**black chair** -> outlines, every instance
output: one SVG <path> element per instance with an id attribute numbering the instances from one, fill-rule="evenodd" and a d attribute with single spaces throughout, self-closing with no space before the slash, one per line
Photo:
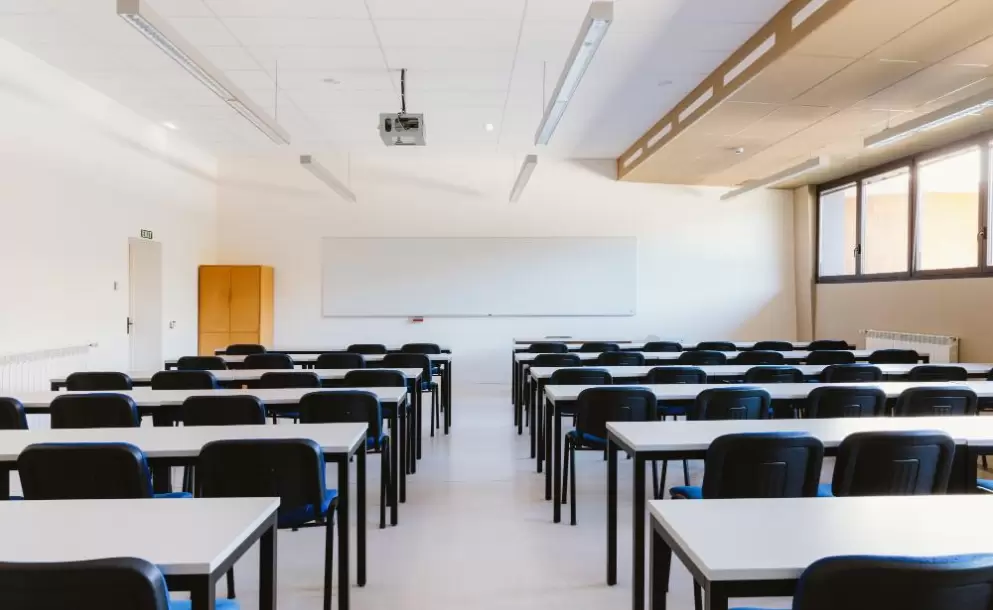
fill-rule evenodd
<path id="1" fill-rule="evenodd" d="M 133 389 L 132 379 L 128 375 L 118 372 L 77 372 L 69 375 L 66 379 L 66 390 L 71 391 L 88 391 L 92 392 L 113 391 L 125 391 Z"/>
<path id="2" fill-rule="evenodd" d="M 357 353 L 365 355 L 377 355 L 386 354 L 388 350 L 384 344 L 368 344 L 362 343 L 360 344 L 352 344 L 347 347 L 346 351 L 348 352 Z"/>
<path id="3" fill-rule="evenodd" d="M 245 355 L 243 356 L 266 353 L 266 349 L 263 345 L 257 344 L 233 344 L 228 346 L 225 350 L 225 355 Z"/>
<path id="4" fill-rule="evenodd" d="M 562 497 L 564 502 L 566 497 L 565 485 L 569 485 L 569 501 L 571 505 L 571 525 L 576 525 L 576 469 L 575 453 L 577 449 L 589 449 L 605 451 L 607 443 L 607 422 L 643 421 L 657 421 L 656 398 L 652 391 L 642 388 L 618 387 L 586 389 L 580 392 L 576 404 L 575 428 L 566 433 L 563 451 L 563 484 Z M 653 461 L 653 475 L 656 489 L 658 485 L 657 464 Z M 572 466 L 572 475 L 570 479 L 570 462 Z"/>
<path id="5" fill-rule="evenodd" d="M 608 342 L 586 342 L 581 345 L 578 351 L 590 353 L 593 352 L 606 352 L 619 351 L 620 349 L 619 344 Z"/>
<path id="6" fill-rule="evenodd" d="M 785 351 L 793 351 L 794 347 L 792 343 L 784 341 L 758 341 L 753 346 L 753 350 L 782 352 Z"/>
<path id="7" fill-rule="evenodd" d="M 264 373 L 259 377 L 258 387 L 262 389 L 277 389 L 284 388 L 305 389 L 309 388 L 318 389 L 322 387 L 321 378 L 313 371 L 297 371 L 273 371 Z M 283 408 L 270 405 L 268 409 L 274 424 L 281 418 L 291 419 L 296 423 L 300 415 L 295 407 Z"/>
<path id="8" fill-rule="evenodd" d="M 708 366 L 723 365 L 727 363 L 727 357 L 722 351 L 702 350 L 683 351 L 675 361 L 681 365 L 694 366 Z"/>
<path id="9" fill-rule="evenodd" d="M 126 395 L 110 393 L 95 393 L 91 394 L 71 394 L 59 395 L 51 402 L 50 409 L 51 428 L 56 429 L 107 428 L 138 427 L 140 422 L 138 409 L 133 399 Z"/>
<path id="10" fill-rule="evenodd" d="M 976 415 L 978 398 L 975 392 L 965 387 L 920 387 L 904 390 L 896 400 L 893 415 L 898 416 L 934 416 L 957 415 Z"/>
<path id="11" fill-rule="evenodd" d="M 897 349 L 881 349 L 873 352 L 869 355 L 868 362 L 871 364 L 916 364 L 920 358 L 919 353 L 913 350 Z"/>
<path id="12" fill-rule="evenodd" d="M 267 353 L 245 355 L 242 368 L 252 370 L 281 369 L 289 370 L 294 368 L 294 360 L 287 354 Z"/>
<path id="13" fill-rule="evenodd" d="M 330 610 L 334 539 L 334 517 L 338 503 L 337 491 L 326 487 L 324 454 L 319 446 L 311 439 L 257 439 L 253 440 L 231 440 L 210 442 L 202 448 L 197 463 L 197 497 L 280 497 L 276 527 L 294 530 L 309 527 L 326 527 L 323 610 Z"/>
<path id="14" fill-rule="evenodd" d="M 380 529 L 386 528 L 386 506 L 393 506 L 396 501 L 393 493 L 394 487 L 391 475 L 391 451 L 390 438 L 382 429 L 382 408 L 376 394 L 363 390 L 350 390 L 346 391 L 326 391 L 309 393 L 300 400 L 300 423 L 367 423 L 367 450 L 381 454 L 380 517 Z"/>
<path id="15" fill-rule="evenodd" d="M 785 358 L 783 354 L 777 351 L 750 350 L 741 352 L 733 359 L 732 364 L 741 365 L 777 365 L 785 363 Z"/>
<path id="16" fill-rule="evenodd" d="M 160 371 L 151 376 L 150 385 L 153 390 L 210 390 L 219 388 L 216 377 L 208 370 L 178 370 L 176 371 Z"/>
<path id="17" fill-rule="evenodd" d="M 831 351 L 836 350 L 849 350 L 850 346 L 848 342 L 844 340 L 815 340 L 808 344 L 806 349 L 810 351 L 816 351 L 827 350 Z"/>
<path id="18" fill-rule="evenodd" d="M 681 499 L 759 498 L 814 497 L 817 493 L 824 452 L 824 447 L 820 440 L 801 432 L 778 432 L 772 433 L 730 434 L 715 438 L 706 452 L 703 486 L 674 486 L 670 491 L 671 497 Z"/>
<path id="19" fill-rule="evenodd" d="M 696 346 L 696 351 L 707 351 L 730 352 L 739 351 L 735 343 L 726 341 L 701 341 Z"/>
<path id="20" fill-rule="evenodd" d="M 764 365 L 750 367 L 746 372 L 745 383 L 804 383 L 804 376 L 801 370 L 790 366 Z"/>
<path id="21" fill-rule="evenodd" d="M 908 374 L 908 380 L 924 382 L 930 381 L 941 382 L 964 381 L 968 380 L 968 374 L 965 368 L 957 366 L 941 365 L 919 365 L 912 368 Z"/>
<path id="22" fill-rule="evenodd" d="M 227 370 L 228 368 L 226 361 L 222 358 L 218 356 L 185 356 L 178 359 L 176 368 L 181 371 L 204 370 L 208 371 Z"/>
<path id="23" fill-rule="evenodd" d="M 408 368 L 418 368 L 422 370 L 420 384 L 421 391 L 431 391 L 431 409 L 430 434 L 433 438 L 436 428 L 440 428 L 441 422 L 441 395 L 438 384 L 432 380 L 432 365 L 429 356 L 421 353 L 394 353 L 386 355 L 378 367 L 399 369 Z"/>
<path id="24" fill-rule="evenodd" d="M 694 367 L 682 366 L 659 366 L 650 370 L 646 376 L 646 382 L 649 384 L 707 384 L 707 375 L 702 369 Z"/>
<path id="25" fill-rule="evenodd" d="M 441 348 L 438 344 L 430 343 L 407 343 L 402 345 L 400 351 L 402 353 L 410 353 L 434 355 L 441 354 L 442 352 Z"/>
<path id="26" fill-rule="evenodd" d="M 597 359 L 597 365 L 602 366 L 644 366 L 645 362 L 645 358 L 643 354 L 638 352 L 618 351 L 601 352 Z"/>
<path id="27" fill-rule="evenodd" d="M 18 456 L 17 465 L 25 500 L 107 499 L 153 498 L 153 491 L 151 475 L 144 454 L 136 446 L 126 443 L 48 443 L 27 446 Z"/>
<path id="28" fill-rule="evenodd" d="M 867 417 L 880 416 L 885 413 L 886 399 L 885 393 L 877 388 L 858 386 L 835 386 L 831 387 L 818 387 L 812 390 L 807 398 L 804 416 L 811 419 L 851 417 Z"/>
<path id="29" fill-rule="evenodd" d="M 644 352 L 680 352 L 684 350 L 681 344 L 677 342 L 665 341 L 653 341 L 649 342 L 646 342 L 640 350 Z"/>
<path id="30" fill-rule="evenodd" d="M 530 344 L 527 351 L 531 353 L 567 353 L 569 349 L 567 344 L 559 342 L 538 342 Z"/>
<path id="31" fill-rule="evenodd" d="M 609 385 L 613 383 L 610 373 L 605 370 L 591 367 L 581 367 L 579 368 L 572 368 L 560 369 L 553 372 L 548 383 L 550 385 Z"/>
<path id="32" fill-rule="evenodd" d="M 14 398 L 6 397 L 0 397 L 0 430 L 27 430 L 28 426 L 23 405 L 20 401 Z"/>
<path id="33" fill-rule="evenodd" d="M 809 365 L 825 365 L 854 364 L 856 359 L 853 353 L 849 351 L 827 350 L 817 350 L 808 353 L 805 363 Z"/>
<path id="34" fill-rule="evenodd" d="M 581 367 L 582 361 L 577 354 L 557 353 L 543 353 L 535 356 L 530 365 L 532 368 L 549 367 Z"/>
<path id="35" fill-rule="evenodd" d="M 828 365 L 821 371 L 820 380 L 823 383 L 842 383 L 875 382 L 881 381 L 883 377 L 881 370 L 877 367 L 865 364 L 840 364 L 836 365 Z"/>
<path id="36" fill-rule="evenodd" d="M 725 420 L 748 419 L 769 419 L 771 398 L 767 391 L 760 388 L 736 387 L 707 389 L 698 394 L 692 409 L 688 413 L 688 420 Z"/>
<path id="37" fill-rule="evenodd" d="M 369 368 L 371 369 L 355 370 L 347 372 L 344 379 L 344 386 L 349 388 L 408 387 L 407 378 L 403 373 L 394 370 Z M 414 421 L 407 424 L 408 432 L 407 440 L 415 441 L 416 430 Z M 382 405 L 384 415 L 399 417 L 399 413 L 394 413 L 395 407 L 391 405 Z M 393 448 L 399 452 L 399 432 L 392 430 L 392 436 L 394 443 Z M 412 407 L 411 402 L 407 400 L 405 414 L 410 412 Z M 414 446 L 414 442 L 407 442 L 408 451 L 407 457 L 413 456 L 408 450 Z M 401 464 L 405 455 L 400 455 Z"/>
<path id="38" fill-rule="evenodd" d="M 266 421 L 266 413 L 265 406 L 258 397 L 247 395 L 230 395 L 228 396 L 191 396 L 184 401 L 180 409 L 181 418 L 185 426 L 257 425 L 264 425 Z"/>
<path id="39" fill-rule="evenodd" d="M 832 496 L 928 495 L 945 493 L 949 481 L 955 449 L 954 440 L 942 431 L 918 431 L 862 432 L 846 436 L 839 446 L 831 485 L 821 485 L 820 496 Z"/>
<path id="40" fill-rule="evenodd" d="M 351 352 L 327 352 L 319 355 L 316 360 L 314 368 L 319 369 L 358 369 L 366 367 L 365 359 L 362 354 Z"/>

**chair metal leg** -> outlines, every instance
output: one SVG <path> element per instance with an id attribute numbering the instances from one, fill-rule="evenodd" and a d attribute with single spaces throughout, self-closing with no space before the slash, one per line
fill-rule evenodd
<path id="1" fill-rule="evenodd" d="M 230 599 L 235 599 L 236 595 L 235 589 L 234 570 L 232 566 L 226 574 L 227 598 Z"/>
<path id="2" fill-rule="evenodd" d="M 659 481 L 658 462 L 653 460 L 652 463 L 653 490 L 653 496 L 657 499 L 658 497 Z"/>
<path id="3" fill-rule="evenodd" d="M 569 451 L 571 456 L 572 466 L 572 471 L 570 481 L 570 524 L 574 527 L 577 523 L 576 476 L 575 451 L 575 445 L 569 442 Z"/>
<path id="4" fill-rule="evenodd" d="M 381 447 L 380 455 L 381 461 L 381 476 L 380 513 L 380 529 L 385 529 L 386 525 L 386 504 L 391 501 L 391 495 L 390 491 L 392 487 L 390 468 L 390 449 L 388 441 L 383 440 Z"/>
<path id="5" fill-rule="evenodd" d="M 440 430 L 442 421 L 441 420 L 442 406 L 440 398 L 440 390 L 432 390 L 432 400 L 435 409 L 437 413 L 437 426 Z"/>
<path id="6" fill-rule="evenodd" d="M 663 460 L 662 465 L 662 469 L 660 482 L 659 486 L 655 489 L 655 496 L 654 496 L 656 500 L 664 499 L 666 481 L 667 479 L 667 471 L 668 461 Z"/>
<path id="7" fill-rule="evenodd" d="M 326 527 L 327 529 L 326 536 L 324 586 L 323 599 L 323 610 L 331 610 L 331 602 L 333 566 L 334 535 L 335 515 L 337 508 L 337 498 L 329 508 L 327 518 Z M 343 535 L 347 535 L 346 531 Z"/>
<path id="8" fill-rule="evenodd" d="M 702 610 L 702 591 L 700 585 L 694 581 L 694 606 L 695 610 Z"/>
<path id="9" fill-rule="evenodd" d="M 436 409 L 434 407 L 434 395 L 432 392 L 432 401 L 430 411 L 431 409 L 430 426 L 430 436 L 433 437 L 435 436 Z"/>
<path id="10" fill-rule="evenodd" d="M 568 485 L 569 479 L 570 458 L 574 458 L 574 454 L 571 450 L 573 445 L 570 438 L 566 437 L 563 449 L 563 461 L 562 482 L 561 503 L 565 504 L 567 500 Z"/>
<path id="11" fill-rule="evenodd" d="M 688 460 L 683 460 L 684 485 L 689 486 L 690 484 L 690 478 L 688 470 Z"/>

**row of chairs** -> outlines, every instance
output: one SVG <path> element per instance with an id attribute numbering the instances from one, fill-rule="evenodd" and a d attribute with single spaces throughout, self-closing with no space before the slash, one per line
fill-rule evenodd
<path id="1" fill-rule="evenodd" d="M 387 354 L 389 350 L 384 344 L 361 343 L 348 345 L 345 352 L 367 355 L 374 355 Z M 223 352 L 227 355 L 252 355 L 268 353 L 264 345 L 256 344 L 234 344 L 228 346 Z M 399 351 L 406 353 L 433 354 L 441 354 L 442 350 L 439 345 L 432 343 L 408 343 L 403 345 Z"/>
<path id="2" fill-rule="evenodd" d="M 673 362 L 693 366 L 711 366 L 728 364 L 751 365 L 769 365 L 784 364 L 787 360 L 782 352 L 759 350 L 743 351 L 730 360 L 723 351 L 697 350 L 683 352 Z M 868 358 L 868 364 L 916 364 L 921 356 L 914 350 L 887 349 L 874 351 Z M 601 352 L 594 363 L 604 366 L 643 366 L 647 360 L 642 352 L 615 351 Z M 857 362 L 854 354 L 849 351 L 837 351 L 822 350 L 811 352 L 803 362 L 813 365 L 851 364 Z M 582 361 L 576 353 L 555 352 L 538 354 L 531 363 L 531 366 L 581 366 Z M 550 364 L 558 361 L 564 364 Z"/>
<path id="3" fill-rule="evenodd" d="M 681 352 L 685 349 L 680 343 L 671 341 L 651 341 L 636 350 L 643 352 Z M 567 343 L 557 342 L 538 342 L 530 344 L 527 351 L 534 353 L 565 353 L 570 351 Z M 586 342 L 581 345 L 577 351 L 584 352 L 615 352 L 628 349 L 617 343 L 609 342 Z M 806 349 L 810 351 L 831 350 L 849 350 L 849 342 L 842 340 L 816 340 L 808 344 Z M 735 343 L 724 341 L 705 341 L 697 344 L 693 351 L 707 351 L 730 352 L 739 351 Z M 796 349 L 792 343 L 784 341 L 759 341 L 754 344 L 752 350 L 746 351 L 792 351 Z"/>

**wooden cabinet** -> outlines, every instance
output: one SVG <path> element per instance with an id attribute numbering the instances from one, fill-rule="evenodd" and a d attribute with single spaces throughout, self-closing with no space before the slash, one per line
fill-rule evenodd
<path id="1" fill-rule="evenodd" d="M 213 355 L 214 351 L 234 343 L 257 343 L 271 347 L 273 326 L 273 268 L 264 266 L 200 266 L 199 272 L 199 355 Z"/>

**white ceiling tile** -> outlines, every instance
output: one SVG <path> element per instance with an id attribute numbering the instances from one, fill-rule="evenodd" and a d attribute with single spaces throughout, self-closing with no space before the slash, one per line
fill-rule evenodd
<path id="1" fill-rule="evenodd" d="M 665 42 L 672 48 L 677 48 L 681 51 L 720 51 L 729 54 L 736 50 L 756 32 L 762 26 L 750 23 L 724 23 L 713 21 L 708 22 L 700 21 L 698 22 L 681 22 L 678 27 L 671 28 Z"/>
<path id="2" fill-rule="evenodd" d="M 495 71 L 461 71 L 439 70 L 407 70 L 407 82 L 419 91 L 446 91 L 450 90 L 481 91 L 505 90 L 510 80 L 510 68 L 505 70 Z M 395 87 L 399 88 L 400 79 L 399 70 L 390 72 Z"/>
<path id="3" fill-rule="evenodd" d="M 383 90 L 394 91 L 394 86 L 390 78 L 390 73 L 383 68 L 376 70 L 351 71 L 347 70 L 300 71 L 293 72 L 280 70 L 278 75 L 280 90 L 320 91 Z M 331 78 L 335 82 L 326 82 Z"/>
<path id="4" fill-rule="evenodd" d="M 369 16 L 362 0 L 203 0 L 218 17 L 293 17 L 349 19 L 364 19 Z"/>
<path id="5" fill-rule="evenodd" d="M 151 0 L 151 5 L 154 11 L 162 16 L 169 17 L 213 17 L 212 13 L 206 5 L 203 0 Z"/>
<path id="6" fill-rule="evenodd" d="M 331 112 L 341 108 L 358 107 L 367 108 L 377 113 L 383 112 L 400 111 L 400 99 L 392 90 L 336 91 L 332 90 L 316 91 L 302 91 L 296 90 L 287 92 L 288 96 L 301 108 L 309 112 L 312 109 L 324 109 Z"/>
<path id="7" fill-rule="evenodd" d="M 514 20 L 377 20 L 375 24 L 381 42 L 384 47 L 456 47 L 460 49 L 496 49 L 515 50 L 521 21 Z"/>
<path id="8" fill-rule="evenodd" d="M 267 73 L 261 70 L 231 70 L 224 73 L 238 87 L 246 90 L 251 89 L 274 89 L 275 86 L 272 77 Z"/>
<path id="9" fill-rule="evenodd" d="M 248 70 L 259 69 L 260 65 L 256 59 L 251 55 L 245 47 L 239 46 L 200 46 L 199 49 L 204 56 L 216 67 L 221 70 Z"/>
<path id="10" fill-rule="evenodd" d="M 332 70 L 369 70 L 385 68 L 382 51 L 375 47 L 334 47 L 312 46 L 251 46 L 247 49 L 262 65 L 268 71 L 273 72 L 278 63 L 279 71 L 298 72 Z"/>
<path id="11" fill-rule="evenodd" d="M 520 19 L 524 10 L 525 0 L 366 0 L 374 19 L 474 19 L 485 20 Z"/>
<path id="12" fill-rule="evenodd" d="M 203 18 L 185 17 L 169 18 L 169 23 L 189 42 L 198 46 L 231 46 L 240 44 L 220 20 L 212 17 Z"/>
<path id="13" fill-rule="evenodd" d="M 514 60 L 514 52 L 497 50 L 460 50 L 425 47 L 390 47 L 384 49 L 391 70 L 405 68 L 414 70 L 497 71 L 509 70 Z"/>
<path id="14" fill-rule="evenodd" d="M 527 11 L 527 19 L 562 21 L 571 22 L 577 28 L 589 9 L 589 2 L 582 0 L 528 0 Z"/>
<path id="15" fill-rule="evenodd" d="M 417 88 L 416 83 L 408 82 L 407 94 L 408 108 L 414 112 L 420 112 L 424 108 L 451 108 L 497 106 L 501 108 L 506 98 L 506 91 L 467 91 L 461 90 L 439 91 L 423 91 Z"/>
<path id="16" fill-rule="evenodd" d="M 371 21 L 367 20 L 314 19 L 300 18 L 272 18 L 230 17 L 222 20 L 242 44 L 249 46 L 304 46 L 327 47 L 378 47 Z"/>
<path id="17" fill-rule="evenodd" d="M 0 15 L 0 37 L 25 48 L 29 52 L 34 45 L 41 44 L 120 46 L 130 46 L 149 44 L 145 38 L 114 13 L 104 14 L 66 14 L 58 13 L 51 15 L 43 14 L 20 14 Z"/>
<path id="18" fill-rule="evenodd" d="M 760 25 L 764 24 L 779 10 L 787 4 L 787 0 L 708 0 L 685 2 L 677 15 L 680 19 L 699 20 L 719 20 L 730 23 L 748 23 Z"/>

